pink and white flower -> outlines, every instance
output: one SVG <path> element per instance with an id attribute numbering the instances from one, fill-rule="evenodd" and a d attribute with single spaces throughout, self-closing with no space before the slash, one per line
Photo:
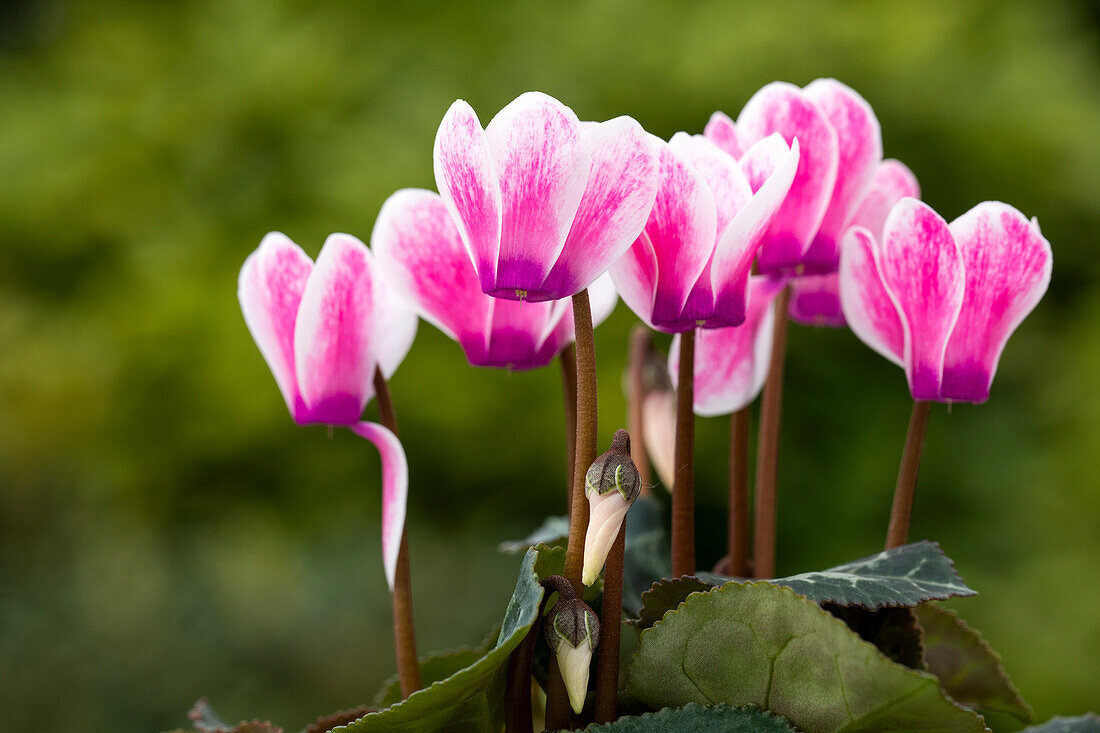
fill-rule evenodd
<path id="1" fill-rule="evenodd" d="M 904 368 L 914 400 L 955 401 L 980 403 L 988 399 L 990 387 L 1007 339 L 1044 295 L 1051 276 L 1052 252 L 1035 219 L 1029 220 L 1015 208 L 1000 202 L 983 202 L 949 224 L 928 206 L 914 198 L 904 198 L 891 209 L 880 239 L 864 227 L 853 227 L 844 238 L 840 270 L 840 296 L 846 319 L 855 334 L 876 351 Z"/>
<path id="2" fill-rule="evenodd" d="M 572 305 L 568 299 L 551 302 L 523 302 L 496 298 L 482 293 L 477 273 L 467 253 L 460 234 L 440 195 L 421 189 L 404 189 L 393 194 L 383 205 L 370 240 L 379 265 L 393 289 L 424 318 L 460 344 L 472 366 L 508 367 L 517 371 L 545 366 L 574 339 Z M 604 275 L 590 286 L 594 322 L 599 324 L 611 313 L 618 299 L 608 276 Z"/>
<path id="3" fill-rule="evenodd" d="M 580 122 L 572 110 L 546 94 L 528 91 L 501 110 L 483 130 L 475 111 L 463 100 L 456 101 L 447 112 L 438 130 L 434 151 L 434 167 L 438 189 L 474 265 L 483 292 L 500 298 L 538 302 L 567 298 L 589 286 L 628 249 L 644 225 L 656 195 L 656 153 L 638 122 L 625 116 L 601 123 Z"/>
<path id="4" fill-rule="evenodd" d="M 245 261 L 239 276 L 238 296 L 247 326 L 273 374 L 294 421 L 301 425 L 318 424 L 342 425 L 375 444 L 381 454 L 383 470 L 382 525 L 383 560 L 388 583 L 393 586 L 398 551 L 405 521 L 408 480 L 407 458 L 397 437 L 383 426 L 360 420 L 363 409 L 374 394 L 373 379 L 376 367 L 388 378 L 407 354 L 416 333 L 416 316 L 378 279 L 371 253 L 361 241 L 347 234 L 332 234 L 326 241 L 315 263 L 286 235 L 271 232 Z"/>

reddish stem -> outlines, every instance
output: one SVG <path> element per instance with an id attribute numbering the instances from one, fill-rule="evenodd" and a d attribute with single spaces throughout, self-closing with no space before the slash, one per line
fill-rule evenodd
<path id="1" fill-rule="evenodd" d="M 748 525 L 748 448 L 750 424 L 750 412 L 747 406 L 732 414 L 730 429 L 728 528 L 728 565 L 726 570 L 731 576 L 748 577 L 749 530 Z"/>
<path id="2" fill-rule="evenodd" d="M 931 402 L 925 401 L 915 401 L 912 410 L 899 471 L 887 534 L 886 550 L 906 544 L 909 527 L 925 433 L 930 412 Z"/>
<path id="3" fill-rule="evenodd" d="M 681 334 L 677 396 L 676 441 L 674 455 L 675 476 L 672 497 L 672 534 L 671 538 L 672 572 L 674 577 L 693 574 L 695 570 L 694 521 L 694 480 L 693 465 L 694 429 L 693 392 L 695 331 L 691 330 Z"/>
<path id="4" fill-rule="evenodd" d="M 632 437 L 631 444 L 631 457 L 637 469 L 642 493 L 649 494 L 651 481 L 650 466 L 645 445 L 643 405 L 646 392 L 645 383 L 645 368 L 651 347 L 651 337 L 647 328 L 639 325 L 632 331 L 630 339 L 628 413 L 629 432 Z"/>
<path id="5" fill-rule="evenodd" d="M 594 719 L 596 723 L 606 723 L 617 719 L 617 714 L 620 650 L 620 637 L 622 618 L 623 571 L 624 563 L 626 525 L 624 521 L 606 559 L 604 569 L 604 592 L 602 601 L 595 699 Z"/>
<path id="6" fill-rule="evenodd" d="M 778 447 L 782 400 L 783 378 L 788 318 L 787 314 L 790 289 L 787 285 L 776 299 L 773 341 L 768 374 L 762 400 L 757 465 L 755 499 L 754 571 L 755 577 L 770 578 L 775 576 Z"/>

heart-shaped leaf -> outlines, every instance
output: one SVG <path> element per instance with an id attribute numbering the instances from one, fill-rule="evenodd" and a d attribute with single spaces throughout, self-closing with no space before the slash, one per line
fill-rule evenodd
<path id="1" fill-rule="evenodd" d="M 978 632 L 970 628 L 952 611 L 929 604 L 923 604 L 915 609 L 918 621 L 923 630 L 926 663 L 929 670 L 940 679 L 945 689 L 954 699 L 983 713 L 998 713 L 1010 716 L 1019 722 L 1015 729 L 1021 728 L 1032 720 L 1032 711 L 1020 695 L 1003 669 L 999 655 L 993 651 Z"/>
<path id="2" fill-rule="evenodd" d="M 623 717 L 611 723 L 590 725 L 582 730 L 586 733 L 666 733 L 670 731 L 689 731 L 693 733 L 790 733 L 796 730 L 788 721 L 754 706 L 735 708 L 728 705 L 707 706 L 692 703 L 680 708 L 668 708 L 634 717 Z"/>
<path id="3" fill-rule="evenodd" d="M 690 703 L 743 705 L 754 704 L 785 717 L 799 728 L 822 733 L 889 730 L 936 731 L 943 733 L 985 733 L 982 718 L 945 697 L 935 676 L 897 665 L 851 631 L 843 622 L 789 589 L 761 582 L 745 584 L 731 583 L 707 592 L 693 594 L 644 633 L 628 674 L 628 692 L 652 708 L 677 707 Z"/>
<path id="4" fill-rule="evenodd" d="M 484 648 L 467 647 L 422 657 L 419 661 L 422 686 L 427 686 L 444 679 L 479 660 L 488 650 Z M 395 675 L 385 681 L 374 698 L 373 705 L 379 709 L 386 708 L 401 701 L 400 677 Z"/>
<path id="5" fill-rule="evenodd" d="M 887 607 L 871 610 L 858 606 L 840 606 L 833 604 L 822 604 L 823 608 L 844 622 L 863 639 L 873 644 L 890 659 L 912 669 L 925 670 L 921 627 L 918 626 L 914 609 L 903 607 Z"/>
<path id="6" fill-rule="evenodd" d="M 1057 716 L 1042 724 L 1029 727 L 1024 729 L 1024 733 L 1100 733 L 1100 717 L 1093 713 L 1089 713 L 1078 717 L 1063 717 Z"/>
<path id="7" fill-rule="evenodd" d="M 559 545 L 564 546 L 569 533 L 569 521 L 567 516 L 550 516 L 545 519 L 542 525 L 525 538 L 518 540 L 507 541 L 501 542 L 498 546 L 499 551 L 511 554 L 523 554 L 530 548 L 542 544 L 550 546 Z"/>

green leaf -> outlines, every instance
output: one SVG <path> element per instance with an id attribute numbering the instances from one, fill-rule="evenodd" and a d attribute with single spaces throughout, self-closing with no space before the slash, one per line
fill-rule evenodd
<path id="1" fill-rule="evenodd" d="M 796 727 L 818 733 L 892 730 L 980 733 L 986 730 L 980 716 L 946 699 L 935 676 L 894 664 L 828 612 L 790 590 L 761 582 L 744 584 L 730 583 L 705 593 L 691 594 L 683 604 L 641 635 L 640 645 L 628 672 L 628 692 L 653 708 L 682 706 L 689 703 L 741 705 L 754 704 L 788 718 Z"/>
<path id="2" fill-rule="evenodd" d="M 519 554 L 524 553 L 530 548 L 542 544 L 550 546 L 559 545 L 565 546 L 569 530 L 569 521 L 567 516 L 551 516 L 546 518 L 541 526 L 524 539 L 501 542 L 498 546 L 499 551 L 510 554 Z"/>
<path id="3" fill-rule="evenodd" d="M 1032 711 L 1016 689 L 1002 666 L 1000 656 L 993 651 L 978 632 L 970 628 L 952 611 L 934 605 L 926 604 L 916 607 L 917 619 L 924 632 L 925 659 L 929 670 L 939 678 L 945 689 L 954 699 L 983 713 L 989 712 L 1006 714 L 1018 721 L 1015 730 L 1032 721 Z"/>
<path id="4" fill-rule="evenodd" d="M 419 661 L 422 686 L 428 686 L 435 682 L 443 680 L 480 659 L 489 650 L 466 647 L 422 657 Z M 395 674 L 385 681 L 373 700 L 374 707 L 382 709 L 401 701 L 400 677 Z"/>
<path id="5" fill-rule="evenodd" d="M 784 719 L 753 706 L 737 708 L 727 705 L 706 706 L 692 703 L 680 708 L 669 708 L 635 717 L 623 717 L 611 723 L 590 725 L 582 730 L 586 733 L 666 733 L 670 731 L 687 731 L 691 733 L 789 733 L 796 730 Z"/>
<path id="6" fill-rule="evenodd" d="M 767 581 L 773 584 L 790 588 L 813 601 L 847 606 L 856 605 L 871 609 L 889 606 L 914 606 L 925 601 L 977 595 L 961 579 L 950 561 L 935 542 L 921 541 L 882 552 L 822 571 L 811 572 Z M 729 577 L 700 572 L 697 577 L 716 585 L 728 581 Z"/>
<path id="7" fill-rule="evenodd" d="M 670 551 L 663 505 L 651 496 L 639 496 L 627 513 L 626 523 L 627 529 L 624 556 L 623 608 L 630 615 L 637 615 L 642 607 L 641 594 L 657 580 L 671 575 Z"/>
<path id="8" fill-rule="evenodd" d="M 377 713 L 371 713 L 348 725 L 335 729 L 349 733 L 366 733 L 376 731 L 415 733 L 443 730 L 480 731 L 498 731 L 503 717 L 505 670 L 508 657 L 530 630 L 536 619 L 544 591 L 539 582 L 538 569 L 554 566 L 559 560 L 550 548 L 531 548 L 524 556 L 516 588 L 507 608 L 498 639 L 492 649 L 471 664 L 415 693 L 405 700 Z"/>
<path id="9" fill-rule="evenodd" d="M 1089 713 L 1076 717 L 1063 717 L 1057 716 L 1043 724 L 1032 726 L 1024 729 L 1024 733 L 1100 733 L 1100 717 L 1093 713 Z"/>
<path id="10" fill-rule="evenodd" d="M 858 606 L 840 606 L 833 604 L 822 604 L 823 608 L 846 623 L 848 627 L 866 641 L 873 644 L 886 656 L 896 662 L 912 669 L 925 670 L 923 650 L 922 632 L 913 609 L 904 607 L 887 607 L 871 610 Z"/>
<path id="11" fill-rule="evenodd" d="M 650 589 L 641 594 L 641 609 L 634 623 L 640 629 L 645 629 L 654 625 L 669 611 L 680 605 L 691 593 L 708 591 L 715 587 L 714 584 L 693 576 L 684 576 L 680 578 L 663 578 L 654 583 Z"/>

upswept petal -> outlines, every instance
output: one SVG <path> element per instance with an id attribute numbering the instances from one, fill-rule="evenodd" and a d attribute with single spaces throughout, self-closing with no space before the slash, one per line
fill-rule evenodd
<path id="1" fill-rule="evenodd" d="M 456 100 L 443 118 L 434 143 L 433 160 L 435 179 L 442 198 L 454 220 L 483 288 L 491 288 L 496 280 L 502 228 L 502 197 L 497 169 L 494 164 L 487 137 L 474 110 L 463 100 Z"/>
<path id="2" fill-rule="evenodd" d="M 609 273 L 605 273 L 588 286 L 592 316 L 594 326 L 599 326 L 611 315 L 618 303 L 618 296 L 613 282 Z M 567 316 L 570 322 L 572 321 L 571 309 Z"/>
<path id="3" fill-rule="evenodd" d="M 384 377 L 390 379 L 409 351 L 415 339 L 418 323 L 417 312 L 381 278 L 377 278 L 374 283 L 375 301 L 372 319 L 374 328 L 371 338 L 371 348 Z"/>
<path id="4" fill-rule="evenodd" d="M 960 250 L 965 268 L 965 294 L 959 316 L 948 344 L 944 362 L 941 398 L 969 402 L 985 402 L 1001 356 L 1010 335 L 1037 304 L 1047 289 L 1052 272 L 1052 254 L 1050 245 L 1040 232 L 1036 221 L 1030 221 L 1015 208 L 1000 202 L 983 202 L 949 224 Z"/>
<path id="5" fill-rule="evenodd" d="M 904 369 L 904 359 L 906 335 L 897 307 L 884 286 L 878 263 L 878 245 L 871 232 L 862 227 L 851 227 L 842 241 L 839 276 L 839 294 L 843 315 L 853 333 L 872 349 Z"/>
<path id="6" fill-rule="evenodd" d="M 573 111 L 548 95 L 536 92 L 526 92 L 502 109 L 484 129 L 499 183 L 502 205 L 500 244 L 495 281 L 489 289 L 482 278 L 483 289 L 487 294 L 514 299 L 529 297 L 535 300 L 553 300 L 539 289 L 562 251 L 586 187 L 592 163 L 592 153 L 582 136 L 580 123 Z"/>
<path id="7" fill-rule="evenodd" d="M 717 218 L 717 231 L 720 235 L 753 195 L 753 190 L 735 158 L 728 154 L 703 135 L 691 135 L 678 131 L 670 140 L 668 144 L 673 153 L 694 168 L 708 185 L 715 199 Z"/>
<path id="8" fill-rule="evenodd" d="M 869 230 L 877 240 L 881 240 L 883 228 L 887 217 L 894 205 L 904 197 L 920 198 L 920 190 L 918 181 L 910 169 L 902 163 L 894 159 L 887 159 L 882 162 L 876 170 L 870 187 L 851 220 L 851 226 L 861 226 Z"/>
<path id="9" fill-rule="evenodd" d="M 548 353 L 550 356 L 547 362 L 561 353 L 562 349 L 575 340 L 574 320 L 571 299 L 563 299 L 555 302 L 548 319 L 549 333 L 540 347 L 540 355 Z M 594 327 L 598 326 L 610 316 L 618 302 L 618 296 L 609 273 L 605 273 L 588 287 L 592 317 Z"/>
<path id="10" fill-rule="evenodd" d="M 272 232 L 265 236 L 260 245 L 246 260 L 240 272 L 238 284 L 238 296 L 246 325 L 270 368 L 291 414 L 295 414 L 296 407 L 301 401 L 295 369 L 294 352 L 294 331 L 301 298 L 313 266 L 312 261 L 298 246 L 283 234 Z"/>
<path id="11" fill-rule="evenodd" d="M 736 122 L 737 135 L 743 144 L 750 145 L 778 131 L 789 144 L 797 137 L 801 147 L 798 169 L 787 197 L 765 236 L 758 262 L 761 272 L 766 274 L 781 273 L 792 270 L 799 265 L 823 219 L 836 180 L 839 155 L 837 133 L 811 99 L 799 87 L 783 82 L 774 82 L 760 89 L 746 104 Z"/>
<path id="12" fill-rule="evenodd" d="M 369 422 L 360 422 L 349 427 L 354 433 L 372 442 L 378 450 L 381 458 L 383 477 L 382 506 L 382 550 L 385 575 L 389 588 L 393 590 L 398 557 L 405 527 L 408 487 L 408 468 L 406 455 L 398 438 L 390 431 L 381 425 Z"/>
<path id="13" fill-rule="evenodd" d="M 790 281 L 791 291 L 788 310 L 789 317 L 796 322 L 809 326 L 841 328 L 846 325 L 840 302 L 838 272 L 821 275 L 808 275 L 795 278 Z"/>
<path id="14" fill-rule="evenodd" d="M 882 159 L 882 142 L 880 125 L 872 109 L 863 97 L 849 87 L 834 79 L 817 79 L 805 88 L 805 94 L 814 102 L 837 133 L 838 147 L 838 165 L 836 179 L 825 215 L 812 242 L 803 259 L 806 272 L 828 273 L 836 271 L 839 256 L 838 244 L 854 213 L 870 187 L 876 171 Z"/>
<path id="15" fill-rule="evenodd" d="M 652 327 L 652 317 L 658 279 L 658 266 L 656 252 L 648 235 L 643 231 L 635 242 L 621 258 L 613 264 L 609 271 L 616 290 L 623 301 L 643 322 Z"/>
<path id="16" fill-rule="evenodd" d="M 892 210 L 885 223 L 883 240 L 879 253 L 879 264 L 884 283 L 905 325 L 905 364 L 911 392 L 915 400 L 933 400 L 939 397 L 945 350 L 962 305 L 966 278 L 960 250 L 946 222 L 928 205 L 913 198 L 903 198 Z"/>
<path id="17" fill-rule="evenodd" d="M 547 365 L 556 354 L 552 344 L 546 344 L 553 328 L 552 317 L 560 317 L 565 311 L 552 301 L 535 303 L 501 299 L 495 299 L 491 306 L 492 312 L 487 353 L 478 361 L 468 353 L 471 363 L 477 366 L 493 366 L 521 370 L 536 368 Z"/>
<path id="18" fill-rule="evenodd" d="M 766 277 L 753 277 L 749 287 L 747 315 L 743 325 L 736 327 L 699 330 L 696 335 L 694 390 L 694 412 L 702 417 L 729 414 L 750 404 L 760 392 L 766 379 L 773 335 L 774 313 L 773 301 L 783 287 L 783 283 Z M 676 335 L 670 348 L 669 367 L 673 380 L 678 381 L 680 335 Z"/>
<path id="19" fill-rule="evenodd" d="M 415 306 L 420 316 L 460 343 L 464 349 L 484 353 L 488 347 L 487 330 L 493 298 L 482 293 L 478 279 L 453 220 L 440 196 L 422 189 L 403 189 L 391 195 L 383 205 L 371 236 L 371 245 L 379 268 L 387 282 L 397 294 Z"/>
<path id="20" fill-rule="evenodd" d="M 780 133 L 774 133 L 756 142 L 746 150 L 743 156 L 739 159 L 739 163 L 753 191 L 757 192 L 782 164 L 786 159 L 792 149 L 798 147 L 801 156 L 800 143 L 796 140 L 789 145 Z"/>
<path id="21" fill-rule="evenodd" d="M 716 111 L 711 116 L 704 130 L 704 135 L 724 151 L 736 159 L 741 159 L 745 149 L 739 139 L 734 121 L 727 115 L 720 111 Z"/>
<path id="22" fill-rule="evenodd" d="M 657 150 L 651 138 L 633 118 L 623 116 L 603 123 L 584 123 L 580 132 L 592 154 L 591 169 L 583 196 L 560 255 L 539 291 L 539 297 L 566 298 L 587 287 L 627 251 L 645 226 L 657 191 Z"/>
<path id="23" fill-rule="evenodd" d="M 371 345 L 375 299 L 371 255 L 366 245 L 354 237 L 344 234 L 332 234 L 326 240 L 303 292 L 296 322 L 294 338 L 295 365 L 305 409 L 295 416 L 296 421 L 348 425 L 356 424 L 365 405 L 373 395 L 372 379 L 376 361 Z"/>

